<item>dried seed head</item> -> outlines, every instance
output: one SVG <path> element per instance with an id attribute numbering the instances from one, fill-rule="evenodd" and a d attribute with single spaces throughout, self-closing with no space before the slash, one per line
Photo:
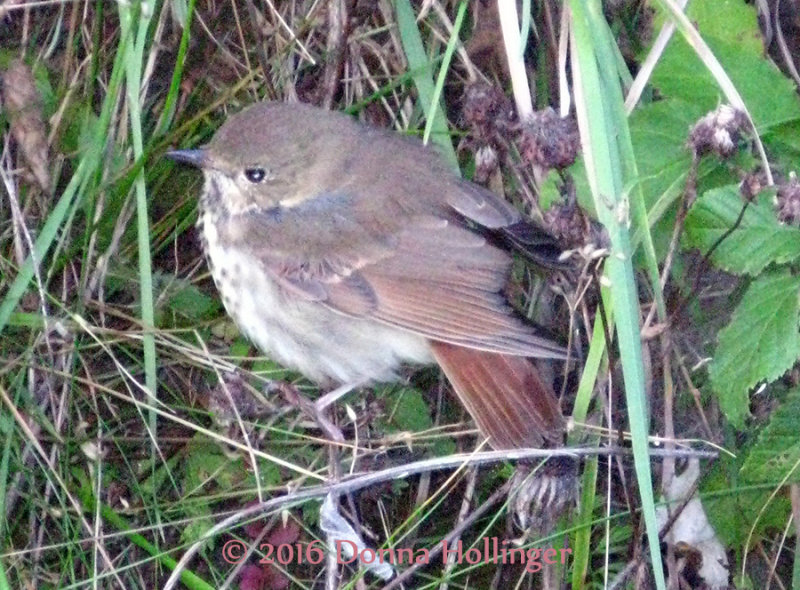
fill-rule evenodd
<path id="1" fill-rule="evenodd" d="M 483 145 L 476 150 L 475 155 L 475 172 L 473 177 L 473 181 L 481 184 L 485 183 L 498 168 L 498 159 L 497 152 L 491 145 Z"/>
<path id="2" fill-rule="evenodd" d="M 543 215 L 546 228 L 560 241 L 572 249 L 585 243 L 586 226 L 583 217 L 577 207 L 566 205 L 553 205 Z"/>
<path id="3" fill-rule="evenodd" d="M 776 197 L 776 214 L 780 222 L 792 225 L 800 226 L 800 182 L 798 182 L 796 175 L 792 173 L 788 182 L 783 184 L 779 185 Z"/>
<path id="4" fill-rule="evenodd" d="M 562 169 L 574 163 L 580 147 L 580 140 L 576 123 L 571 119 L 559 117 L 553 109 L 549 107 L 534 114 L 532 118 L 522 127 L 520 142 L 520 153 L 525 162 L 547 169 L 555 168 Z"/>
<path id="5" fill-rule="evenodd" d="M 509 128 L 514 118 L 514 111 L 510 101 L 499 88 L 483 83 L 470 84 L 466 89 L 462 114 L 465 124 L 469 129 L 470 134 L 477 138 L 489 139 Z"/>
<path id="6" fill-rule="evenodd" d="M 759 194 L 766 184 L 766 179 L 764 173 L 761 171 L 754 171 L 746 174 L 743 178 L 739 186 L 740 193 L 745 201 L 751 201 Z"/>
<path id="7" fill-rule="evenodd" d="M 588 218 L 576 204 L 569 203 L 562 205 L 554 205 L 544 212 L 543 217 L 545 228 L 555 236 L 560 242 L 570 249 L 580 248 L 588 244 L 593 244 L 600 247 L 605 247 L 607 241 L 604 232 L 600 226 Z"/>
<path id="8" fill-rule="evenodd" d="M 512 489 L 515 490 L 512 501 L 512 511 L 517 525 L 524 530 L 530 529 L 538 533 L 549 532 L 558 518 L 576 506 L 579 491 L 577 475 L 578 463 L 575 459 L 567 457 L 550 458 L 532 475 L 530 465 L 521 462 L 514 473 Z"/>
<path id="9" fill-rule="evenodd" d="M 689 147 L 698 155 L 714 152 L 722 158 L 727 158 L 733 155 L 737 150 L 738 144 L 748 127 L 748 121 L 743 112 L 729 105 L 720 105 L 715 111 L 710 112 L 700 119 L 691 130 L 688 140 Z"/>

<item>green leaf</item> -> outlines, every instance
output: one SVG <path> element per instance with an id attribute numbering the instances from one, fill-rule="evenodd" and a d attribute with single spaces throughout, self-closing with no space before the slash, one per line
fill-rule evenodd
<path id="1" fill-rule="evenodd" d="M 387 417 L 383 423 L 383 427 L 389 432 L 401 432 L 406 431 L 414 433 L 429 430 L 434 427 L 430 408 L 419 390 L 409 387 L 388 387 L 378 394 L 384 397 L 387 407 Z M 447 437 L 437 439 L 433 444 L 433 453 L 438 456 L 455 453 L 455 446 L 451 438 Z"/>
<path id="2" fill-rule="evenodd" d="M 186 515 L 191 521 L 184 529 L 181 535 L 182 541 L 189 543 L 201 538 L 214 524 L 212 507 L 208 502 L 186 501 L 190 499 L 201 498 L 211 490 L 232 490 L 247 474 L 240 459 L 232 459 L 226 456 L 219 444 L 209 442 L 203 438 L 203 435 L 197 434 L 187 447 L 190 451 L 186 453 L 183 465 L 183 475 L 184 501 L 182 505 Z M 204 548 L 213 548 L 216 540 L 212 537 L 204 541 Z"/>
<path id="3" fill-rule="evenodd" d="M 395 4 L 397 27 L 420 100 L 420 105 L 428 117 L 433 118 L 432 129 L 432 139 L 439 148 L 444 158 L 457 170 L 458 166 L 458 160 L 448 132 L 446 116 L 440 101 L 436 100 L 435 86 L 430 76 L 433 66 L 432 62 L 426 53 L 418 27 L 415 14 L 409 0 L 398 0 Z"/>
<path id="4" fill-rule="evenodd" d="M 785 526 L 786 519 L 791 513 L 790 504 L 787 495 L 780 494 L 770 500 L 774 486 L 745 486 L 739 480 L 739 460 L 724 459 L 716 464 L 704 479 L 701 485 L 701 496 L 708 518 L 721 541 L 728 547 L 745 547 L 748 541 L 751 547 L 762 540 L 767 531 L 779 529 Z"/>
<path id="5" fill-rule="evenodd" d="M 675 35 L 654 70 L 651 83 L 657 89 L 660 100 L 639 106 L 630 117 L 630 126 L 642 190 L 647 199 L 648 217 L 660 255 L 664 254 L 672 232 L 674 205 L 684 192 L 686 173 L 689 167 L 690 155 L 686 142 L 689 131 L 697 119 L 718 106 L 722 96 L 720 88 L 695 53 L 680 35 Z M 739 0 L 695 0 L 689 4 L 688 16 L 697 27 L 734 83 L 751 113 L 765 144 L 770 148 L 777 148 L 794 140 L 795 125 L 800 119 L 800 107 L 792 83 L 764 55 L 755 10 Z M 712 158 L 707 157 L 702 159 L 698 177 L 698 185 L 701 192 L 733 181 L 727 168 Z M 790 159 L 776 156 L 777 160 L 788 163 Z"/>
<path id="6" fill-rule="evenodd" d="M 430 409 L 422 398 L 420 392 L 411 388 L 404 388 L 398 392 L 394 392 L 391 399 L 395 402 L 391 409 L 389 422 L 395 427 L 400 430 L 406 430 L 414 432 L 422 431 L 432 427 L 432 421 L 430 417 Z"/>
<path id="7" fill-rule="evenodd" d="M 778 223 L 770 192 L 762 192 L 747 209 L 738 227 L 722 241 L 712 254 L 714 264 L 731 273 L 753 275 L 760 273 L 769 265 L 792 262 L 800 258 L 800 229 Z M 744 205 L 737 188 L 731 185 L 705 192 L 693 205 L 686 219 L 686 235 L 689 245 L 697 248 L 704 254 L 733 226 Z"/>
<path id="8" fill-rule="evenodd" d="M 795 169 L 800 158 L 800 119 L 781 125 L 777 126 L 770 131 L 763 139 L 771 160 L 776 168 L 790 171 Z"/>
<path id="9" fill-rule="evenodd" d="M 765 59 L 755 8 L 744 4 L 741 0 L 702 0 L 690 3 L 687 13 L 727 73 L 746 104 L 760 133 L 775 125 L 800 117 L 800 109 L 792 82 L 778 70 L 772 61 Z M 663 96 L 680 99 L 694 105 L 704 112 L 715 109 L 719 103 L 722 92 L 695 52 L 681 36 L 675 35 L 654 71 L 651 81 Z"/>
<path id="10" fill-rule="evenodd" d="M 229 490 L 246 475 L 240 459 L 232 459 L 226 455 L 219 444 L 204 440 L 203 435 L 197 434 L 190 444 L 191 451 L 186 454 L 184 465 L 184 488 L 188 494 L 201 494 L 201 489 L 207 485 L 217 489 Z"/>
<path id="11" fill-rule="evenodd" d="M 667 99 L 638 108 L 630 117 L 631 137 L 635 152 L 642 192 L 645 198 L 648 211 L 648 219 L 651 226 L 656 226 L 668 210 L 672 210 L 675 202 L 683 192 L 686 173 L 690 163 L 690 153 L 686 146 L 686 141 L 691 125 L 702 113 L 697 107 L 678 100 Z M 664 233 L 671 234 L 672 223 L 666 223 Z"/>
<path id="12" fill-rule="evenodd" d="M 639 327 L 640 310 L 632 262 L 633 255 L 628 212 L 633 211 L 633 220 L 646 224 L 641 194 L 627 189 L 642 175 L 637 167 L 619 83 L 616 75 L 617 67 L 616 52 L 599 2 L 571 0 L 569 4 L 572 13 L 571 52 L 576 115 L 580 133 L 586 172 L 598 217 L 608 233 L 610 254 L 605 261 L 605 276 L 610 282 L 610 288 L 604 288 L 602 294 L 609 316 L 613 316 L 622 369 L 642 517 L 646 528 L 651 564 L 662 563 L 655 511 L 647 433 L 649 421 L 645 390 L 645 376 Z M 652 569 L 654 586 L 660 590 L 667 587 L 661 567 Z M 649 256 L 651 277 L 657 279 L 653 256 Z"/>
<path id="13" fill-rule="evenodd" d="M 166 305 L 173 313 L 194 322 L 211 319 L 219 313 L 221 306 L 217 298 L 209 296 L 187 280 L 174 277 L 164 288 L 165 293 L 160 294 L 167 296 Z"/>
<path id="14" fill-rule="evenodd" d="M 747 4 L 741 0 L 702 0 L 696 2 L 692 2 L 687 11 L 688 16 L 699 28 L 704 38 L 715 37 L 733 40 L 742 52 L 761 55 L 763 51 L 763 40 L 758 27 L 756 10 L 754 6 Z"/>
<path id="15" fill-rule="evenodd" d="M 793 276 L 787 272 L 773 272 L 764 274 L 751 284 L 734 313 L 730 323 L 720 332 L 718 346 L 710 370 L 710 377 L 713 388 L 717 392 L 722 410 L 734 426 L 741 428 L 749 411 L 748 390 L 762 380 L 770 381 L 778 377 L 791 367 L 800 353 L 800 337 L 798 333 L 798 290 L 800 286 L 800 277 Z"/>
<path id="16" fill-rule="evenodd" d="M 800 388 L 789 391 L 785 400 L 772 416 L 769 424 L 761 433 L 756 444 L 747 456 L 741 471 L 742 478 L 751 483 L 772 482 L 781 482 L 788 474 L 790 483 L 800 481 L 800 439 L 797 435 L 797 417 L 800 413 Z"/>

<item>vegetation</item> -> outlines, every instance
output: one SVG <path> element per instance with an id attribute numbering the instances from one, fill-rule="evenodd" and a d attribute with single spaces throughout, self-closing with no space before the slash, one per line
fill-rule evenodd
<path id="1" fill-rule="evenodd" d="M 431 1 L 387 0 L 30 2 L 10 0 L 0 5 L 0 74 L 2 78 L 0 197 L 0 588 L 198 588 L 475 587 L 800 587 L 800 560 L 795 556 L 800 500 L 798 273 L 800 254 L 800 99 L 800 13 L 794 3 L 694 0 L 683 15 L 674 0 Z M 318 390 L 259 354 L 226 317 L 209 276 L 194 227 L 201 176 L 162 157 L 168 148 L 202 146 L 230 113 L 261 99 L 299 100 L 350 112 L 366 122 L 429 138 L 467 177 L 491 187 L 556 235 L 570 251 L 570 270 L 539 276 L 521 259 L 508 293 L 520 309 L 578 351 L 570 363 L 553 367 L 565 414 L 575 421 L 565 446 L 580 452 L 527 455 L 466 456 L 486 449 L 437 370 L 418 370 L 401 384 L 379 384 L 342 398 L 327 417 L 346 442 L 333 443 L 308 408 Z M 392 583 L 366 561 L 380 551 L 407 551 Z M 361 566 L 345 554 L 326 557 L 322 549 L 333 539 L 346 540 L 362 554 Z M 486 559 L 494 538 L 504 548 L 523 548 L 525 562 Z M 524 48 L 501 22 L 519 11 Z"/>

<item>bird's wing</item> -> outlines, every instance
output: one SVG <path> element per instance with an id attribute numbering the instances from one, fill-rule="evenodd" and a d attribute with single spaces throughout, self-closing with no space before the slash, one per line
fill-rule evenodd
<path id="1" fill-rule="evenodd" d="M 563 249 L 551 235 L 521 218 L 519 212 L 508 203 L 481 187 L 465 181 L 461 181 L 457 185 L 458 189 L 447 193 L 447 204 L 462 217 L 489 230 L 496 238 L 510 249 L 517 251 L 541 267 L 553 269 L 569 268 L 560 258 Z"/>
<path id="2" fill-rule="evenodd" d="M 538 333 L 515 313 L 501 292 L 507 281 L 512 258 L 480 235 L 456 222 L 427 215 L 406 218 L 402 227 L 380 242 L 354 232 L 339 237 L 348 245 L 316 260 L 301 260 L 265 246 L 257 257 L 271 274 L 288 290 L 347 315 L 370 318 L 411 331 L 431 339 L 490 352 L 545 358 L 565 358 L 564 349 Z M 265 234 L 257 215 L 251 215 L 242 233 L 251 235 Z"/>

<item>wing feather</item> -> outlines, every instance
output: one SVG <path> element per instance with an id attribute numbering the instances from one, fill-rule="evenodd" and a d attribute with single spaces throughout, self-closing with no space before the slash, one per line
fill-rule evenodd
<path id="1" fill-rule="evenodd" d="M 332 236 L 306 232 L 310 246 L 280 238 L 288 223 L 301 224 L 296 215 L 261 216 L 251 211 L 238 221 L 241 231 L 237 236 L 227 235 L 245 245 L 239 236 L 264 235 L 264 241 L 256 246 L 255 256 L 275 278 L 291 291 L 347 315 L 374 319 L 440 341 L 489 352 L 545 358 L 566 358 L 564 349 L 538 333 L 535 327 L 523 320 L 509 305 L 502 293 L 508 279 L 512 260 L 510 255 L 458 221 L 428 214 L 410 215 L 390 235 L 371 236 L 366 227 L 352 222 L 338 224 L 340 235 L 332 242 Z M 504 216 L 507 221 L 516 222 L 513 214 L 492 202 L 480 203 L 468 200 L 472 218 L 482 211 L 498 224 Z M 324 240 L 328 241 L 328 251 L 321 247 Z M 330 252 L 331 243 L 335 244 L 335 253 Z M 461 202 L 461 211 L 469 208 Z"/>

